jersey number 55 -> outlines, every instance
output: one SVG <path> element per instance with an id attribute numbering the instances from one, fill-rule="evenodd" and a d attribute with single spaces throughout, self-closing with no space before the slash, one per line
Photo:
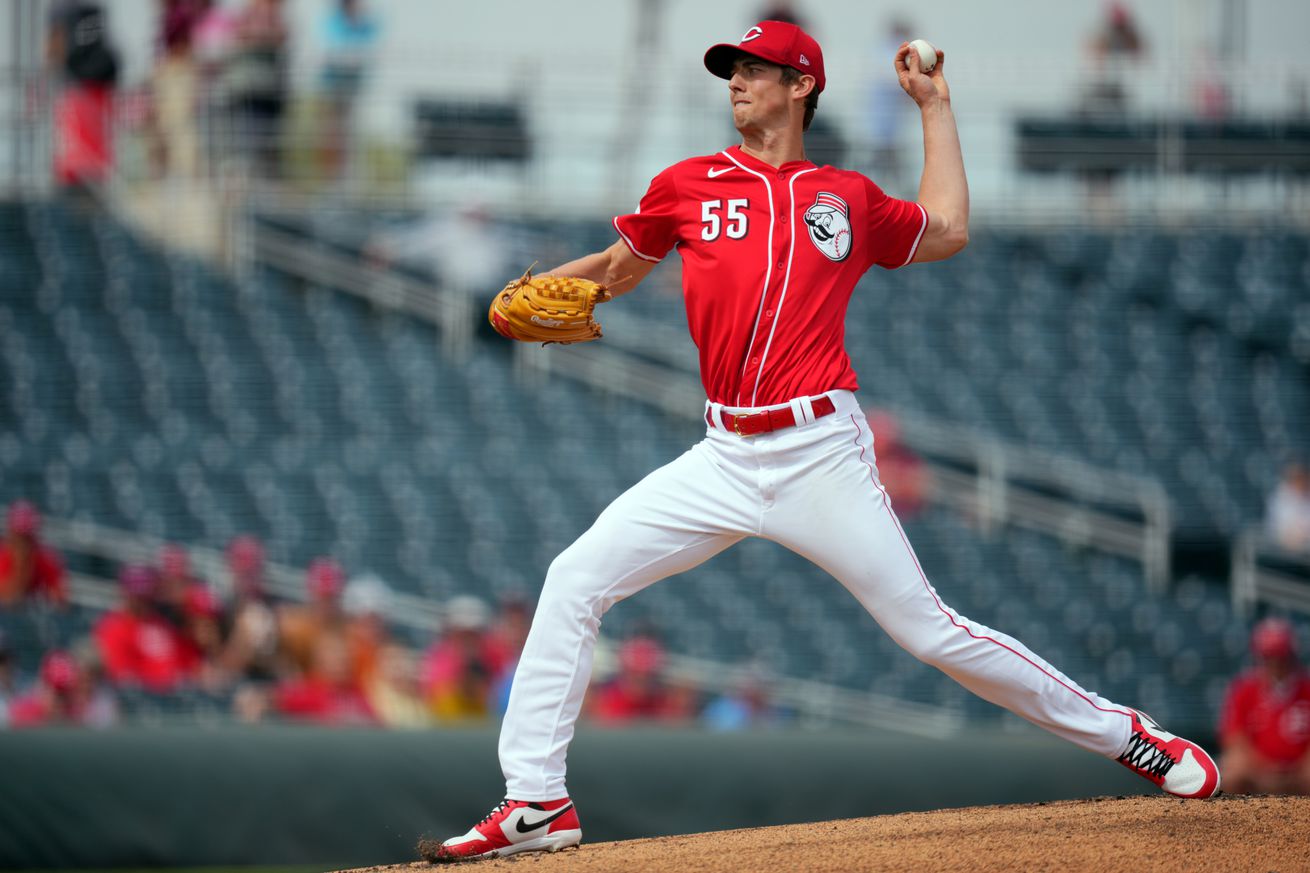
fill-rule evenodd
<path id="1" fill-rule="evenodd" d="M 742 239 L 748 231 L 748 217 L 744 210 L 749 207 L 749 199 L 728 199 L 726 209 L 726 229 L 721 214 L 724 209 L 724 201 L 720 200 L 702 201 L 702 240 L 709 241 L 717 240 L 722 230 L 729 239 Z"/>

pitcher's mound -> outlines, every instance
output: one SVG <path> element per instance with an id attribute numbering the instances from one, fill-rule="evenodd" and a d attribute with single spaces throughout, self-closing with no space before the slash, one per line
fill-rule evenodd
<path id="1" fill-rule="evenodd" d="M 367 868 L 368 873 L 516 870 L 520 873 L 555 873 L 559 871 L 654 873 L 658 871 L 762 871 L 778 873 L 873 871 L 1088 871 L 1092 873 L 1154 873 L 1158 871 L 1225 871 L 1229 873 L 1310 870 L 1310 797 L 1235 796 L 1203 801 L 1185 801 L 1164 796 L 1108 798 L 1023 805 L 981 807 L 593 844 L 555 854 L 532 853 L 496 860 L 437 867 L 424 863 Z"/>

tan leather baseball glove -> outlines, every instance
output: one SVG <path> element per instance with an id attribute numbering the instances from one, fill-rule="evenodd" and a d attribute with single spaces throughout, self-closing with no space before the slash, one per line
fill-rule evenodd
<path id="1" fill-rule="evenodd" d="M 595 305 L 610 300 L 612 295 L 604 286 L 582 278 L 553 276 L 533 277 L 529 271 L 510 283 L 494 297 L 489 310 L 489 320 L 494 329 L 503 336 L 517 341 L 565 344 L 590 341 L 602 337 L 601 327 L 594 317 Z"/>

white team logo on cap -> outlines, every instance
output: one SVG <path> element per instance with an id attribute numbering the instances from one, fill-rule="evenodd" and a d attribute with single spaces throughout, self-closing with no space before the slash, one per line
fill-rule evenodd
<path id="1" fill-rule="evenodd" d="M 747 30 L 738 42 L 743 43 L 751 41 L 763 35 L 763 31 L 761 27 L 756 25 Z"/>
<path id="2" fill-rule="evenodd" d="M 849 207 L 843 199 L 832 193 L 820 192 L 816 197 L 815 203 L 808 208 L 803 216 L 808 229 L 811 240 L 818 250 L 832 261 L 843 261 L 848 255 L 851 248 L 851 228 L 849 220 Z"/>

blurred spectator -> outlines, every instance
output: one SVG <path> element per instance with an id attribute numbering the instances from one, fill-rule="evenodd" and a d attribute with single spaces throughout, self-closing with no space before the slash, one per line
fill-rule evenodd
<path id="1" fill-rule="evenodd" d="M 772 678 L 768 671 L 757 665 L 752 665 L 742 677 L 735 682 L 732 690 L 713 699 L 706 705 L 701 714 L 701 721 L 709 729 L 719 731 L 732 731 L 752 728 L 775 726 L 785 720 L 786 713 L 772 704 L 769 693 Z"/>
<path id="2" fill-rule="evenodd" d="M 6 519 L 6 538 L 0 546 L 0 607 L 13 605 L 29 598 L 41 598 L 61 605 L 66 601 L 62 563 L 56 553 L 40 541 L 41 515 L 34 505 L 24 500 L 18 500 L 9 507 Z"/>
<path id="3" fill-rule="evenodd" d="M 105 14 L 99 4 L 82 0 L 56 0 L 50 11 L 46 50 L 47 62 L 58 80 L 53 112 L 55 133 L 53 158 L 56 182 L 69 191 L 106 182 L 113 163 L 112 132 L 113 95 L 119 72 L 118 55 L 110 44 Z"/>
<path id="4" fill-rule="evenodd" d="M 120 714 L 117 698 L 108 684 L 103 662 L 96 641 L 90 636 L 81 638 L 74 643 L 71 653 L 78 667 L 79 681 L 77 695 L 80 702 L 83 726 L 100 728 L 111 726 L 119 722 Z"/>
<path id="5" fill-rule="evenodd" d="M 325 56 L 321 76 L 325 105 L 326 134 L 322 139 L 324 168 L 333 179 L 344 174 L 353 151 L 354 107 L 368 68 L 372 61 L 378 33 L 378 26 L 375 15 L 363 9 L 359 0 L 340 0 L 324 19 L 322 34 Z"/>
<path id="6" fill-rule="evenodd" d="M 423 698 L 419 677 L 419 662 L 414 652 L 395 644 L 386 644 L 379 653 L 377 669 L 364 688 L 371 707 L 383 725 L 398 728 L 418 728 L 432 725 L 433 717 Z"/>
<path id="7" fill-rule="evenodd" d="M 202 583 L 196 583 L 187 590 L 183 610 L 183 623 L 181 630 L 188 643 L 195 648 L 201 658 L 199 681 L 202 686 L 213 689 L 226 685 L 231 678 L 223 668 L 222 661 L 224 649 L 222 604 L 210 588 Z"/>
<path id="8" fill-rule="evenodd" d="M 9 719 L 9 707 L 17 692 L 17 679 L 13 653 L 2 630 L 0 630 L 0 728 L 7 727 Z"/>
<path id="9" fill-rule="evenodd" d="M 1124 116 L 1131 104 L 1130 88 L 1140 74 L 1136 68 L 1145 48 L 1144 41 L 1127 7 L 1117 0 L 1106 5 L 1102 21 L 1088 42 L 1088 77 L 1082 86 L 1077 103 L 1078 115 L 1094 119 L 1115 119 Z M 1085 188 L 1086 198 L 1085 208 L 1091 220 L 1099 224 L 1113 223 L 1119 219 L 1120 207 L 1115 196 L 1114 183 L 1121 170 L 1117 168 L 1086 169 L 1081 175 Z"/>
<path id="10" fill-rule="evenodd" d="M 491 616 L 485 602 L 471 595 L 452 598 L 447 606 L 445 632 L 425 655 L 422 668 L 422 681 L 424 694 L 432 711 L 438 719 L 446 721 L 485 717 L 489 714 L 492 690 L 511 664 L 512 656 L 501 639 L 486 630 Z"/>
<path id="11" fill-rule="evenodd" d="M 397 264 L 419 270 L 424 276 L 436 276 L 449 290 L 481 300 L 487 289 L 503 285 L 509 273 L 501 232 L 486 207 L 476 202 L 469 202 L 454 211 L 434 213 L 409 224 L 388 230 L 366 245 L 365 255 L 378 265 Z M 485 326 L 486 317 L 479 308 L 478 323 Z"/>
<path id="12" fill-rule="evenodd" d="M 278 621 L 265 593 L 263 580 L 264 550 L 259 540 L 250 535 L 237 536 L 229 545 L 226 555 L 234 601 L 231 612 L 231 625 L 224 644 L 221 659 L 221 667 L 231 677 L 262 681 L 274 679 L 277 673 L 278 637 Z"/>
<path id="13" fill-rule="evenodd" d="M 57 650 L 45 654 L 41 664 L 36 685 L 26 694 L 13 700 L 10 709 L 10 726 L 18 728 L 58 725 L 72 725 L 88 727 L 108 727 L 118 720 L 117 704 L 110 692 L 99 683 L 97 672 L 84 666 L 73 654 Z"/>
<path id="14" fill-rule="evenodd" d="M 895 510 L 901 518 L 911 518 L 922 510 L 931 486 L 930 475 L 920 457 L 902 441 L 900 425 L 895 416 L 885 410 L 868 410 L 868 421 L 875 438 L 874 446 L 876 467 L 879 480 L 891 496 Z"/>
<path id="15" fill-rule="evenodd" d="M 236 15 L 234 10 L 219 2 L 210 4 L 193 29 L 191 40 L 191 52 L 197 73 L 197 117 L 205 160 L 201 162 L 213 173 L 221 172 L 231 139 L 230 133 L 224 126 L 231 121 L 232 106 L 226 91 L 225 67 L 236 44 Z"/>
<path id="16" fill-rule="evenodd" d="M 653 719 L 672 720 L 688 718 L 691 713 L 691 701 L 665 684 L 660 677 L 664 655 L 662 647 L 653 639 L 646 637 L 636 637 L 625 642 L 619 651 L 619 674 L 598 688 L 591 702 L 590 711 L 592 717 L 605 722 L 618 722 Z"/>
<path id="17" fill-rule="evenodd" d="M 516 597 L 506 597 L 499 605 L 498 613 L 491 630 L 491 634 L 511 657 L 516 660 L 523 649 L 531 624 L 532 613 L 527 603 Z"/>
<path id="18" fill-rule="evenodd" d="M 161 0 L 159 14 L 158 53 L 152 81 L 155 122 L 158 135 L 161 167 L 174 176 L 192 180 L 198 176 L 200 156 L 200 141 L 198 129 L 198 106 L 199 68 L 193 49 L 196 31 L 211 6 L 210 0 Z"/>
<path id="19" fill-rule="evenodd" d="M 196 677 L 201 665 L 201 655 L 196 646 L 159 614 L 154 604 L 158 582 L 157 575 L 153 568 L 141 565 L 126 565 L 119 573 L 122 606 L 103 615 L 95 626 L 94 633 L 108 678 L 116 685 L 137 686 L 151 692 L 162 693 L 173 691 Z"/>
<path id="20" fill-rule="evenodd" d="M 390 644 L 390 634 L 387 624 L 387 616 L 391 606 L 392 590 L 381 578 L 371 573 L 351 580 L 346 586 L 342 598 L 345 621 L 344 633 L 351 664 L 352 673 L 361 687 L 368 688 L 379 672 L 384 650 Z"/>
<path id="21" fill-rule="evenodd" d="M 279 635 L 282 658 L 299 673 L 310 673 L 322 640 L 327 635 L 342 636 L 345 628 L 345 615 L 340 604 L 345 578 L 341 568 L 333 559 L 321 557 L 312 561 L 306 572 L 305 584 L 308 601 L 302 604 L 290 604 L 282 606 L 278 613 Z"/>
<path id="22" fill-rule="evenodd" d="M 328 634 L 317 639 L 311 670 L 304 676 L 287 680 L 279 684 L 274 693 L 274 707 L 278 713 L 289 718 L 331 725 L 370 725 L 378 722 L 375 712 L 351 673 L 350 661 L 344 638 L 337 634 Z"/>
<path id="23" fill-rule="evenodd" d="M 806 18 L 796 10 L 796 3 L 791 0 L 772 0 L 764 5 L 752 23 L 756 21 L 779 21 L 789 23 L 805 29 L 809 30 Z"/>
<path id="24" fill-rule="evenodd" d="M 1200 50 L 1198 59 L 1193 65 L 1192 99 L 1194 114 L 1199 118 L 1207 121 L 1218 122 L 1225 120 L 1230 114 L 1232 109 L 1232 96 L 1228 74 L 1231 64 L 1221 62 L 1212 49 L 1207 46 Z"/>
<path id="25" fill-rule="evenodd" d="M 1127 110 L 1130 100 L 1128 85 L 1134 72 L 1133 68 L 1145 53 L 1145 43 L 1128 8 L 1117 0 L 1105 6 L 1105 14 L 1098 28 L 1089 41 L 1088 49 L 1092 70 L 1092 77 L 1086 85 L 1081 102 L 1082 113 L 1095 116 L 1120 115 Z"/>
<path id="26" fill-rule="evenodd" d="M 1310 472 L 1303 465 L 1294 463 L 1287 466 L 1276 489 L 1269 499 L 1267 507 L 1266 527 L 1267 535 L 1285 550 L 1299 552 L 1310 550 Z"/>
<path id="27" fill-rule="evenodd" d="M 1229 687 L 1223 706 L 1220 724 L 1221 759 L 1220 764 L 1224 790 L 1234 793 L 1265 793 L 1310 794 L 1310 672 L 1302 666 L 1297 655 L 1294 629 L 1288 620 L 1271 617 L 1260 622 L 1253 631 L 1250 645 L 1257 665 L 1236 678 Z"/>
<path id="28" fill-rule="evenodd" d="M 872 79 L 870 84 L 867 120 L 870 151 L 867 160 L 867 174 L 882 188 L 895 196 L 912 196 L 915 192 L 906 190 L 905 170 L 902 143 L 906 121 L 916 110 L 913 101 L 908 99 L 897 78 L 888 71 L 900 45 L 912 38 L 911 26 L 904 18 L 896 17 L 890 21 L 884 37 L 876 43 Z"/>
<path id="29" fill-rule="evenodd" d="M 231 52 L 222 69 L 222 89 L 232 113 L 237 147 L 249 163 L 249 168 L 258 178 L 275 178 L 280 175 L 280 146 L 281 124 L 286 102 L 286 66 L 288 29 L 284 19 L 281 0 L 248 0 L 234 17 L 234 40 Z"/>
<path id="30" fill-rule="evenodd" d="M 493 685 L 490 698 L 493 711 L 497 714 L 503 714 L 507 706 L 515 670 L 530 628 L 532 615 L 528 603 L 516 598 L 507 598 L 501 602 L 498 616 L 491 633 L 500 640 L 510 658 L 500 677 Z"/>
<path id="31" fill-rule="evenodd" d="M 172 544 L 165 544 L 159 551 L 157 560 L 158 566 L 158 585 L 156 595 L 157 607 L 163 616 L 180 628 L 186 624 L 188 598 L 193 587 L 202 584 L 192 574 L 189 554 L 183 546 Z"/>

